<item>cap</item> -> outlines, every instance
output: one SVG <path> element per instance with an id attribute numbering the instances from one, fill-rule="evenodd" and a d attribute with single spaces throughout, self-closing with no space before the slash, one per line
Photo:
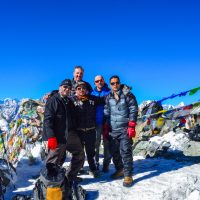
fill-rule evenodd
<path id="1" fill-rule="evenodd" d="M 72 87 L 72 84 L 70 79 L 67 79 L 63 80 L 60 84 L 60 86 L 63 86 L 64 85 Z"/>
<path id="2" fill-rule="evenodd" d="M 79 86 L 82 85 L 86 85 L 86 83 L 82 81 L 79 81 L 75 83 L 74 87 L 75 89 Z"/>

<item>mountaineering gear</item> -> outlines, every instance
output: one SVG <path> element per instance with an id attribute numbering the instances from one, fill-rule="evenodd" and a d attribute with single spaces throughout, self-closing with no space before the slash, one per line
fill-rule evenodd
<path id="1" fill-rule="evenodd" d="M 82 101 L 78 96 L 74 96 L 72 99 L 73 102 L 75 107 L 75 115 L 76 129 L 90 129 L 94 127 L 95 129 L 96 125 L 96 107 L 99 105 L 103 105 L 104 103 L 104 99 L 91 95 L 87 95 L 87 99 Z"/>
<path id="2" fill-rule="evenodd" d="M 105 123 L 103 126 L 103 137 L 104 139 L 108 139 L 109 137 L 109 131 L 110 127 L 109 127 L 108 123 Z"/>
<path id="3" fill-rule="evenodd" d="M 77 182 L 73 182 L 69 181 L 65 174 L 66 173 L 65 169 L 53 164 L 48 164 L 42 169 L 40 173 L 40 177 L 38 179 L 35 184 L 35 188 L 33 190 L 34 200 L 46 200 L 44 199 L 53 200 L 85 200 L 86 198 L 86 192 Z"/>
<path id="4" fill-rule="evenodd" d="M 124 187 L 128 187 L 132 186 L 133 182 L 133 180 L 132 176 L 125 176 L 123 181 L 123 185 Z"/>
<path id="5" fill-rule="evenodd" d="M 70 152 L 72 156 L 71 155 L 71 160 L 70 165 L 67 169 L 67 174 L 69 181 L 75 181 L 77 175 L 79 171 L 83 165 L 85 159 L 85 155 L 84 150 L 77 132 L 75 131 L 69 131 L 68 139 L 66 144 L 58 144 L 58 147 L 54 150 L 49 150 L 46 160 L 46 163 L 52 163 L 62 166 L 65 161 L 66 157 L 66 151 Z"/>
<path id="6" fill-rule="evenodd" d="M 85 132 L 81 131 L 78 132 L 81 139 L 82 144 L 84 145 L 86 154 L 87 156 L 87 160 L 89 165 L 90 171 L 94 171 L 97 170 L 94 158 L 95 154 L 95 150 L 96 134 L 95 130 L 96 129 Z"/>
<path id="7" fill-rule="evenodd" d="M 90 171 L 94 171 L 97 170 L 94 158 L 95 154 L 96 134 L 96 119 L 95 121 L 96 113 L 96 106 L 104 103 L 104 99 L 91 95 L 87 95 L 87 99 L 83 101 L 79 99 L 80 95 L 77 95 L 72 98 L 75 108 L 75 109 L 76 129 L 81 139 L 81 142 L 85 149 L 90 170 Z"/>
<path id="8" fill-rule="evenodd" d="M 102 136 L 102 134 L 105 141 L 105 138 L 103 132 L 104 114 L 104 104 L 100 105 L 97 105 L 96 110 L 96 142 L 95 147 L 96 151 L 95 154 L 95 158 L 97 169 L 99 169 L 99 153 L 101 142 Z M 108 85 L 102 80 L 102 76 L 100 80 L 95 80 L 98 81 L 94 83 L 96 83 L 101 82 L 99 83 L 103 85 L 103 87 L 99 90 L 98 91 L 97 87 L 95 87 L 91 94 L 97 97 L 104 97 L 109 94 L 110 90 L 108 87 Z M 109 149 L 108 145 L 104 145 L 106 143 L 103 143 L 104 163 L 105 162 L 110 163 L 110 157 Z M 106 135 L 106 139 L 107 137 L 109 135 Z"/>
<path id="9" fill-rule="evenodd" d="M 51 137 L 53 138 L 49 138 L 48 141 L 48 149 L 55 150 L 56 149 L 58 145 L 56 137 Z"/>
<path id="10" fill-rule="evenodd" d="M 138 105 L 135 96 L 131 93 L 127 91 L 127 93 L 124 93 L 123 90 L 120 90 L 117 92 L 119 96 L 119 100 L 117 101 L 115 100 L 113 91 L 111 91 L 106 97 L 105 103 L 106 102 L 104 109 L 104 114 L 107 119 L 108 122 L 109 120 L 110 127 L 112 131 L 110 132 L 111 136 L 113 136 L 116 134 L 113 132 L 117 132 L 124 129 L 128 127 L 128 123 L 129 121 L 133 121 L 135 122 L 137 121 Z"/>
<path id="11" fill-rule="evenodd" d="M 124 132 L 119 132 L 115 138 L 113 137 L 110 138 L 110 149 L 112 157 L 113 162 L 116 169 L 116 170 L 123 169 L 124 169 L 124 174 L 125 176 L 129 176 L 132 175 L 133 165 L 132 147 L 133 141 L 128 137 L 127 133 L 127 129 L 124 129 Z"/>
<path id="12" fill-rule="evenodd" d="M 129 127 L 129 122 L 136 122 L 138 113 L 138 106 L 136 98 L 130 91 L 130 88 L 124 85 L 124 86 L 120 88 L 117 92 L 119 99 L 118 101 L 115 100 L 114 95 L 114 91 L 111 91 L 106 97 L 106 103 L 104 108 L 104 114 L 106 121 L 111 127 L 111 132 L 109 132 L 109 139 L 110 149 L 113 160 L 114 165 L 116 170 L 118 171 L 123 169 L 124 176 L 132 176 L 133 164 L 132 147 L 133 141 L 129 137 L 127 133 L 128 125 Z M 131 137 L 134 133 L 133 130 L 129 131 Z M 130 123 L 130 126 L 135 125 L 134 123 Z"/>
<path id="13" fill-rule="evenodd" d="M 104 105 L 97 105 L 96 110 L 96 125 L 103 125 L 104 113 Z M 102 91 L 98 91 L 96 87 L 94 89 L 91 94 L 92 95 L 99 97 L 104 97 L 110 93 L 110 89 L 108 87 L 106 83 L 105 83 L 101 90 Z"/>
<path id="14" fill-rule="evenodd" d="M 110 148 L 110 144 L 109 139 L 103 139 L 103 145 L 104 149 L 103 154 L 104 159 L 103 160 L 103 166 L 109 166 L 109 165 L 111 161 L 112 155 L 111 157 Z"/>
<path id="15" fill-rule="evenodd" d="M 117 179 L 123 177 L 124 175 L 123 169 L 120 169 L 118 170 L 112 174 L 111 174 L 110 178 L 113 179 Z"/>
<path id="16" fill-rule="evenodd" d="M 42 137 L 43 141 L 47 141 L 48 139 L 49 138 L 56 137 L 58 144 L 66 144 L 68 133 L 71 130 L 75 130 L 75 120 L 74 113 L 75 113 L 74 109 L 74 105 L 70 99 L 66 97 L 67 98 L 62 98 L 58 92 L 54 92 L 54 93 L 47 101 L 45 108 L 44 118 L 43 133 Z"/>
<path id="17" fill-rule="evenodd" d="M 60 200 L 69 199 L 70 195 L 70 184 L 65 175 L 65 169 L 51 163 L 49 163 L 42 169 L 40 173 L 40 177 L 38 179 L 35 184 L 35 188 L 33 189 L 34 193 L 34 200 L 41 200 L 45 199 L 52 200 Z"/>
<path id="18" fill-rule="evenodd" d="M 133 121 L 129 121 L 128 125 L 128 129 L 127 130 L 129 138 L 132 139 L 134 137 L 135 137 L 136 134 L 135 129 L 136 123 Z"/>

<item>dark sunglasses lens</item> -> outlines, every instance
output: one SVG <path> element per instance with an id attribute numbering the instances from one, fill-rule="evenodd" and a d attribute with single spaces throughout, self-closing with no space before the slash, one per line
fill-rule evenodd
<path id="1" fill-rule="evenodd" d="M 118 85 L 120 83 L 118 82 L 111 82 L 111 85 Z"/>
<path id="2" fill-rule="evenodd" d="M 77 90 L 86 90 L 86 88 L 84 87 L 78 87 Z"/>
<path id="3" fill-rule="evenodd" d="M 95 83 L 99 83 L 103 81 L 101 80 L 96 80 Z"/>
<path id="4" fill-rule="evenodd" d="M 67 89 L 71 89 L 71 87 L 69 86 L 63 86 L 63 88 Z"/>

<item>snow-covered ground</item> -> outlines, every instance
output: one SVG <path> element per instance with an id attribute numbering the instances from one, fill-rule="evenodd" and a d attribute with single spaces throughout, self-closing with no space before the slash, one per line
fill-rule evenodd
<path id="1" fill-rule="evenodd" d="M 200 199 L 200 195 L 199 190 L 195 190 L 189 197 L 185 198 L 184 197 L 185 194 L 180 194 L 180 196 L 175 198 L 173 194 L 169 194 L 171 190 L 175 193 L 185 190 L 193 185 L 188 186 L 188 180 L 195 177 L 195 181 L 200 178 L 200 164 L 196 164 L 187 162 L 178 162 L 174 160 L 169 160 L 161 158 L 151 159 L 144 159 L 140 157 L 134 157 L 134 183 L 132 187 L 128 188 L 123 187 L 122 184 L 123 179 L 116 180 L 112 180 L 109 178 L 110 174 L 114 172 L 113 164 L 110 165 L 110 173 L 102 174 L 101 178 L 94 179 L 89 175 L 81 175 L 85 179 L 81 184 L 87 192 L 89 200 L 133 200 L 161 200 L 165 199 L 172 200 L 177 199 L 184 200 L 182 199 L 195 200 Z M 20 161 L 17 168 L 17 175 L 14 179 L 15 188 L 9 187 L 5 195 L 5 200 L 10 200 L 13 195 L 18 194 L 25 194 L 29 195 L 33 193 L 32 192 L 36 178 L 38 177 L 42 164 L 39 154 L 40 147 L 38 144 L 33 150 L 34 157 L 37 157 L 35 165 L 29 165 L 29 161 L 25 156 L 21 156 Z M 87 169 L 87 162 L 84 163 Z M 67 161 L 65 164 L 66 165 L 70 164 Z"/>

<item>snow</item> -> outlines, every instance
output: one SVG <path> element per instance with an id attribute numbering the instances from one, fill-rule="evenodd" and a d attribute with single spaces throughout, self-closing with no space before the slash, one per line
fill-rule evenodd
<path id="1" fill-rule="evenodd" d="M 116 180 L 112 180 L 108 177 L 114 172 L 114 167 L 111 163 L 109 173 L 102 174 L 100 178 L 93 179 L 90 175 L 81 175 L 84 180 L 81 184 L 87 192 L 89 200 L 95 200 L 93 199 L 104 200 L 148 200 L 177 199 L 184 200 L 182 199 L 195 200 L 200 199 L 200 190 L 197 188 L 193 188 L 191 192 L 187 198 L 183 198 L 185 194 L 183 188 L 188 188 L 195 184 L 187 185 L 189 183 L 188 179 L 195 177 L 195 183 L 200 177 L 199 170 L 200 172 L 200 164 L 196 164 L 188 162 L 178 162 L 174 160 L 169 160 L 161 158 L 151 159 L 144 159 L 141 157 L 134 157 L 134 183 L 132 187 L 126 188 L 122 186 L 123 179 Z M 17 167 L 17 175 L 15 175 L 13 182 L 15 186 L 14 189 L 12 185 L 8 188 L 5 194 L 5 199 L 10 200 L 12 196 L 18 194 L 22 194 L 31 195 L 33 190 L 36 179 L 39 175 L 40 169 L 42 168 L 43 164 L 40 158 L 40 153 L 41 147 L 38 143 L 33 149 L 32 152 L 35 159 L 35 164 L 31 165 L 30 164 L 28 159 L 23 152 L 20 155 L 20 161 Z M 180 194 L 179 198 L 169 198 L 178 193 L 180 187 L 184 194 Z M 69 165 L 69 161 L 67 161 L 64 166 Z M 84 165 L 87 169 L 87 160 Z M 174 191 L 171 195 L 170 191 Z M 102 157 L 101 162 L 102 164 Z"/>

